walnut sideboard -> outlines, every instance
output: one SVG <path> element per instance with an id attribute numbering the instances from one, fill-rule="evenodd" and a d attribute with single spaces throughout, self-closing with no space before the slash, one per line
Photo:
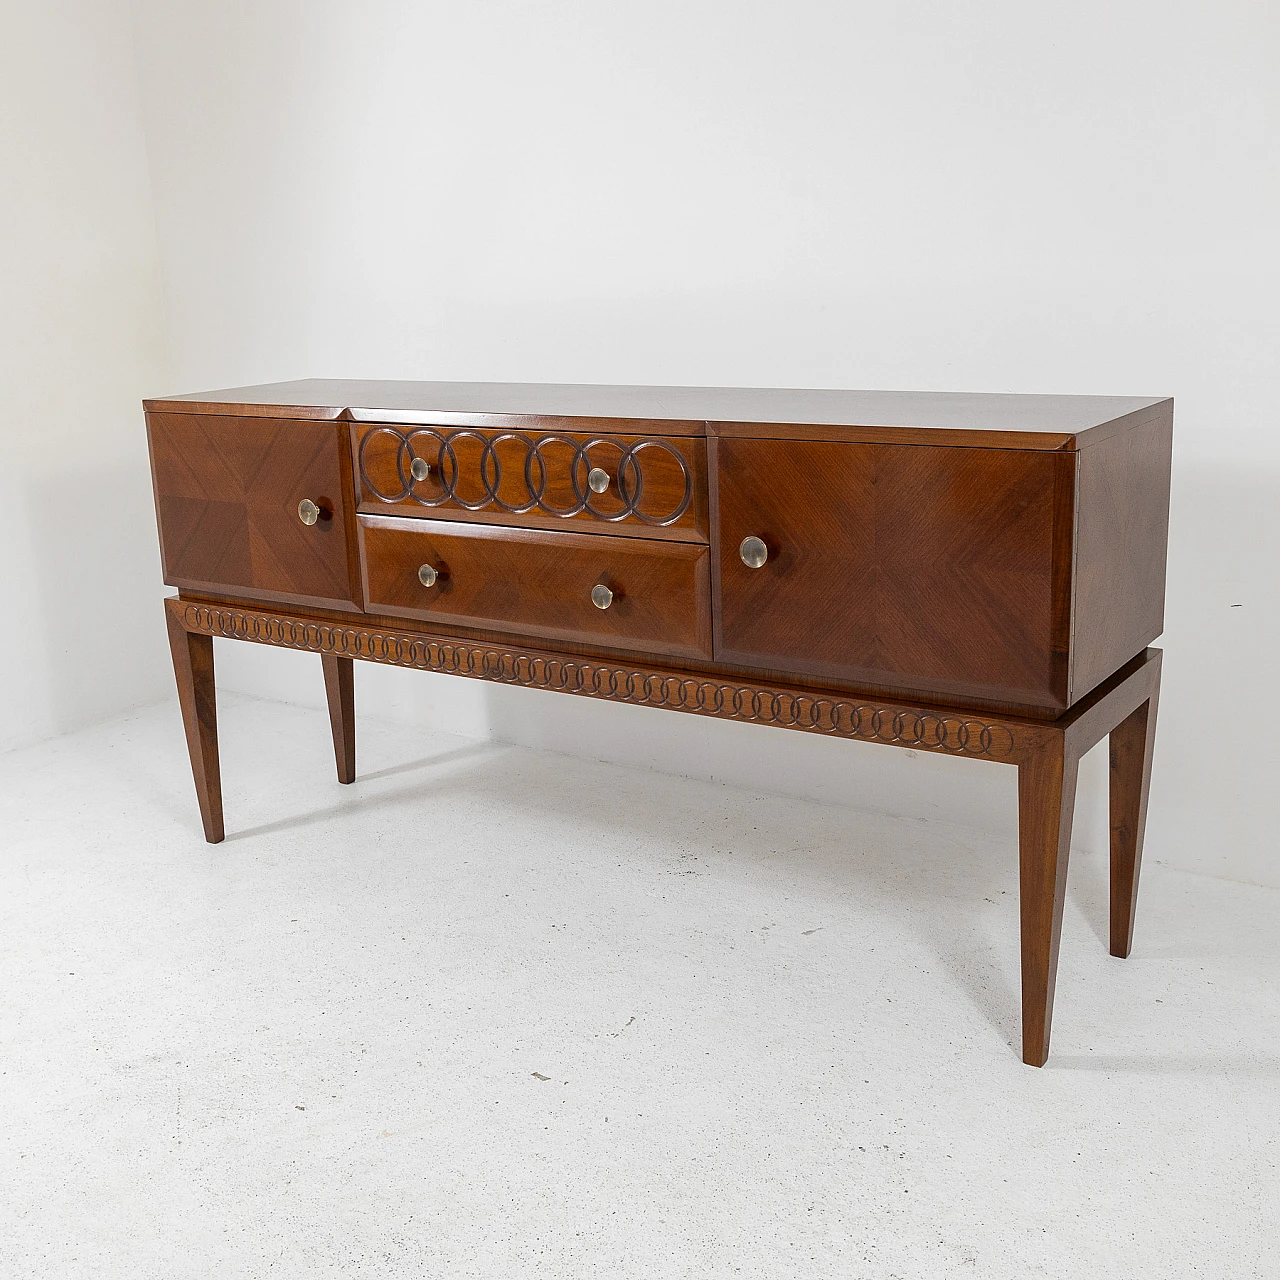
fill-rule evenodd
<path id="1" fill-rule="evenodd" d="M 1173 401 L 1147 398 L 306 380 L 144 401 L 164 573 L 167 624 L 204 833 L 211 843 L 223 839 L 212 637 L 309 650 L 321 655 L 340 783 L 355 780 L 353 660 L 360 659 L 1003 763 L 1018 768 L 1023 1060 L 1042 1066 L 1048 1047 L 1078 760 L 1110 735 L 1111 954 L 1130 953 L 1153 748 L 1162 655 L 1148 646 L 1163 628 Z"/>

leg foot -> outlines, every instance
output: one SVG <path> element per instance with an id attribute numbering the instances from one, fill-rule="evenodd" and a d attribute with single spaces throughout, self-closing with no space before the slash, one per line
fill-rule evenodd
<path id="1" fill-rule="evenodd" d="M 1158 682 L 1150 698 L 1111 731 L 1109 739 L 1110 780 L 1110 955 L 1121 958 L 1128 957 L 1131 950 L 1153 754 L 1158 693 Z"/>
<path id="2" fill-rule="evenodd" d="M 211 636 L 187 632 L 172 611 L 166 605 L 166 618 L 177 687 L 197 796 L 206 839 L 211 844 L 224 840 L 224 827 L 217 734 L 213 648 Z"/>
<path id="3" fill-rule="evenodd" d="M 1023 1010 L 1023 1060 L 1031 1066 L 1044 1066 L 1048 1053 L 1078 765 L 1077 757 L 1067 749 L 1065 735 L 1058 733 L 1019 763 L 1020 902 Z"/>
<path id="4" fill-rule="evenodd" d="M 354 664 L 352 659 L 322 653 L 322 663 L 335 753 L 338 781 L 345 784 L 355 782 L 355 768 Z"/>

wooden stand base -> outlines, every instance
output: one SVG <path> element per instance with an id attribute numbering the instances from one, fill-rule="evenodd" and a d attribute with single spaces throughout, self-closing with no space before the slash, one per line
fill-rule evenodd
<path id="1" fill-rule="evenodd" d="M 335 753 L 338 781 L 344 784 L 355 782 L 354 663 L 352 659 L 322 653 L 321 657 Z"/>
<path id="2" fill-rule="evenodd" d="M 182 712 L 206 840 L 216 843 L 224 837 L 217 741 L 212 636 L 221 636 L 317 652 L 322 659 L 339 782 L 355 780 L 354 658 L 374 661 L 869 741 L 1015 764 L 1019 778 L 1019 852 L 1024 1062 L 1039 1067 L 1047 1060 L 1078 765 L 1087 750 L 1110 735 L 1110 954 L 1126 958 L 1131 950 L 1160 682 L 1161 651 L 1148 648 L 1056 721 L 1047 722 L 939 706 L 899 704 L 825 691 L 504 646 L 416 632 L 363 627 L 173 597 L 166 602 L 166 615 Z"/>
<path id="3" fill-rule="evenodd" d="M 186 629 L 178 612 L 169 606 L 166 610 L 166 620 L 178 693 L 200 812 L 207 842 L 217 843 L 225 839 L 217 734 L 213 643 L 211 636 Z"/>

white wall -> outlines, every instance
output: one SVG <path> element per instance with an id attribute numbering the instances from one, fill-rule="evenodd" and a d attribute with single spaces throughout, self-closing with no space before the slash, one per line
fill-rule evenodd
<path id="1" fill-rule="evenodd" d="M 165 278 L 172 388 L 190 390 L 299 375 L 936 388 L 1176 395 L 1177 411 L 1166 674 L 1148 856 L 1192 869 L 1275 884 L 1280 703 L 1267 658 L 1277 627 L 1280 478 L 1278 426 L 1280 31 L 1274 5 L 1231 0 L 1038 5 L 926 3 L 484 3 L 138 0 L 139 57 Z M 1011 771 L 366 667 L 358 688 L 364 709 L 695 774 L 1013 830 Z M 222 644 L 223 680 L 235 688 L 319 701 L 314 658 Z M 1096 847 L 1105 839 L 1105 762 L 1094 752 L 1083 780 L 1078 842 Z"/>
<path id="2" fill-rule="evenodd" d="M 0 484 L 0 751 L 166 696 L 171 679 L 155 588 L 159 566 L 139 398 L 164 375 L 157 254 L 128 9 L 123 0 L 0 0 Z"/>

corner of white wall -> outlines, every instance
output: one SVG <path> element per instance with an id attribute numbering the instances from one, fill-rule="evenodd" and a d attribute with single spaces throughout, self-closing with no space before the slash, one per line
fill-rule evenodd
<path id="1" fill-rule="evenodd" d="M 76 0 L 61 5 L 6 5 L 0 54 L 0 165 L 7 193 L 0 205 L 0 378 L 6 401 L 0 433 L 0 599 L 16 604 L 0 633 L 0 750 L 31 742 L 165 695 L 170 680 L 157 600 L 159 575 L 141 398 L 160 383 L 164 367 L 158 253 L 150 199 L 135 62 L 127 5 Z"/>
<path id="2" fill-rule="evenodd" d="M 1069 21 L 1027 5 L 837 6 L 350 5 L 266 0 L 240 9 L 138 0 L 141 63 L 164 259 L 173 372 L 190 389 L 304 375 L 891 387 L 1164 394 L 1177 396 L 1165 673 L 1146 857 L 1192 870 L 1279 885 L 1280 745 L 1257 728 L 1280 720 L 1280 690 L 1266 677 L 1277 623 L 1280 463 L 1273 426 L 1280 327 L 1280 172 L 1272 159 L 1280 86 L 1274 71 L 1273 13 L 1265 6 L 1094 6 Z M 412 673 L 363 669 L 357 688 L 364 711 L 701 776 L 1012 831 L 1008 772 L 613 706 L 594 706 Z M 319 704 L 319 676 L 306 657 L 221 645 L 225 685 Z M 1084 848 L 1106 847 L 1104 747 L 1084 764 L 1076 832 Z"/>

